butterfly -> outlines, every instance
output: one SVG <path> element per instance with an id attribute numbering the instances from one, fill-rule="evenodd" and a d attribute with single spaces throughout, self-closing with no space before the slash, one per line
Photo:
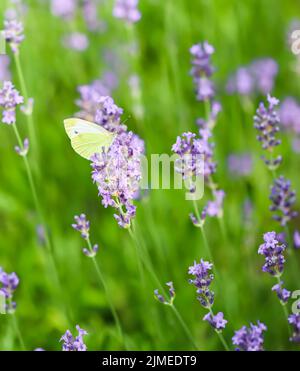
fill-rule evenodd
<path id="1" fill-rule="evenodd" d="M 71 144 L 76 153 L 77 153 L 84 158 L 90 160 L 91 156 L 95 153 L 102 152 L 103 148 L 106 150 L 110 147 L 116 135 L 108 131 L 102 127 L 94 123 L 84 120 L 77 118 L 70 118 L 64 120 L 64 126 L 67 134 L 71 141 Z"/>

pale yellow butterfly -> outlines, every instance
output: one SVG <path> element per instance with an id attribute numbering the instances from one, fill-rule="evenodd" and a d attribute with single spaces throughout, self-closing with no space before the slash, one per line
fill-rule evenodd
<path id="1" fill-rule="evenodd" d="M 101 152 L 103 148 L 106 150 L 110 147 L 112 143 L 115 138 L 115 134 L 108 131 L 102 127 L 94 123 L 84 120 L 77 118 L 70 118 L 64 120 L 64 126 L 67 134 L 71 140 L 71 144 L 75 152 L 86 159 L 90 160 L 91 156 L 95 153 Z"/>

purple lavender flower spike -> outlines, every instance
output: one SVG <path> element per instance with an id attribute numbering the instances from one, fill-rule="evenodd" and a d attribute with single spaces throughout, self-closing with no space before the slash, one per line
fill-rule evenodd
<path id="1" fill-rule="evenodd" d="M 226 90 L 231 94 L 236 92 L 237 93 L 241 95 L 246 95 L 246 96 L 251 94 L 254 88 L 254 80 L 252 75 L 247 67 L 239 67 L 235 74 L 230 77 L 227 83 Z"/>
<path id="2" fill-rule="evenodd" d="M 9 81 L 4 81 L 2 89 L 0 89 L 0 107 L 3 109 L 2 114 L 2 122 L 8 124 L 14 124 L 16 121 L 16 107 L 21 104 L 23 103 L 24 99 L 16 89 L 15 89 L 13 84 Z"/>
<path id="3" fill-rule="evenodd" d="M 195 227 L 202 228 L 205 222 L 207 214 L 207 207 L 204 207 L 200 215 L 200 220 L 192 213 L 189 214 L 190 219 Z"/>
<path id="4" fill-rule="evenodd" d="M 108 130 L 114 132 L 123 132 L 127 130 L 126 126 L 120 124 L 120 118 L 123 113 L 123 109 L 117 106 L 112 98 L 108 96 L 103 96 L 99 98 L 97 104 L 98 108 L 97 108 L 95 116 L 95 122 L 103 127 Z"/>
<path id="5" fill-rule="evenodd" d="M 257 138 L 262 144 L 262 148 L 272 153 L 275 147 L 279 145 L 282 142 L 276 138 L 276 135 L 279 130 L 279 122 L 280 122 L 278 113 L 275 107 L 279 104 L 279 100 L 269 95 L 268 94 L 267 99 L 269 106 L 265 107 L 264 103 L 261 102 L 258 109 L 256 110 L 256 114 L 254 117 L 254 126 L 259 132 Z M 264 162 L 267 164 L 270 169 L 276 169 L 283 159 L 279 155 L 276 159 L 267 159 L 263 157 Z"/>
<path id="6" fill-rule="evenodd" d="M 283 253 L 286 248 L 284 244 L 279 244 L 276 238 L 277 237 L 275 232 L 269 232 L 264 234 L 263 239 L 264 239 L 264 243 L 260 245 L 259 250 L 258 248 L 258 253 L 265 256 L 265 263 L 263 267 L 261 271 L 269 273 L 273 276 L 280 277 L 283 271 L 284 267 L 285 259 Z"/>
<path id="7" fill-rule="evenodd" d="M 293 328 L 293 334 L 289 341 L 293 342 L 300 343 L 300 311 L 299 313 L 290 315 L 288 319 Z"/>
<path id="8" fill-rule="evenodd" d="M 82 250 L 84 254 L 88 257 L 92 258 L 95 257 L 99 249 L 98 245 L 96 243 L 92 248 L 92 250 L 91 251 L 86 248 L 83 248 Z"/>
<path id="9" fill-rule="evenodd" d="M 280 281 L 280 282 L 272 287 L 272 291 L 275 291 L 278 297 L 282 304 L 286 304 L 291 295 L 291 292 L 281 286 L 283 286 L 283 281 Z"/>
<path id="10" fill-rule="evenodd" d="M 62 337 L 61 337 L 60 341 L 63 342 L 62 350 L 65 351 L 85 351 L 87 350 L 87 346 L 85 345 L 83 340 L 83 336 L 87 335 L 87 332 L 79 327 L 79 325 L 76 325 L 76 329 L 78 332 L 78 334 L 75 338 L 72 334 L 68 329 Z"/>
<path id="11" fill-rule="evenodd" d="M 300 249 L 300 234 L 298 230 L 295 230 L 293 237 L 294 247 L 296 249 Z"/>
<path id="12" fill-rule="evenodd" d="M 72 32 L 72 33 L 65 35 L 62 40 L 62 43 L 64 47 L 75 51 L 82 52 L 86 50 L 88 48 L 89 44 L 89 40 L 87 36 L 83 33 L 79 32 Z"/>
<path id="13" fill-rule="evenodd" d="M 263 351 L 263 342 L 264 344 L 263 332 L 267 330 L 267 327 L 262 323 L 258 321 L 256 326 L 251 323 L 249 328 L 243 326 L 240 330 L 236 331 L 232 339 L 233 344 L 238 346 L 235 350 L 242 351 Z"/>
<path id="14" fill-rule="evenodd" d="M 51 11 L 54 16 L 60 17 L 67 20 L 71 20 L 74 16 L 76 9 L 77 5 L 77 1 L 75 0 L 51 0 Z"/>
<path id="15" fill-rule="evenodd" d="M 212 217 L 217 217 L 221 218 L 223 215 L 223 204 L 225 196 L 225 192 L 222 190 L 214 190 L 213 193 L 214 197 L 214 201 L 209 201 L 207 204 L 207 214 Z"/>
<path id="16" fill-rule="evenodd" d="M 115 4 L 114 6 L 113 13 L 114 17 L 125 20 L 126 22 L 130 23 L 134 23 L 138 22 L 141 18 L 141 14 L 139 10 L 137 8 L 138 4 L 138 0 L 115 0 Z"/>
<path id="17" fill-rule="evenodd" d="M 232 175 L 239 176 L 246 176 L 250 175 L 252 171 L 253 165 L 251 154 L 247 153 L 244 153 L 239 155 L 233 154 L 231 154 L 228 158 L 228 164 L 229 170 Z"/>
<path id="18" fill-rule="evenodd" d="M 283 128 L 297 134 L 300 134 L 300 106 L 297 101 L 293 98 L 292 97 L 288 97 L 281 103 L 280 107 L 279 112 L 280 121 L 282 125 Z"/>
<path id="19" fill-rule="evenodd" d="M 209 288 L 210 285 L 214 277 L 210 272 L 212 268 L 212 264 L 201 259 L 200 263 L 194 262 L 194 265 L 189 267 L 188 273 L 194 276 L 194 279 L 189 279 L 189 283 L 193 284 L 197 289 L 197 294 L 198 294 L 197 298 L 203 307 L 207 308 L 211 308 L 214 302 L 214 294 Z"/>
<path id="20" fill-rule="evenodd" d="M 208 312 L 203 318 L 203 320 L 209 322 L 210 324 L 216 331 L 220 332 L 225 328 L 228 321 L 225 319 L 224 318 L 224 314 L 221 312 L 219 312 L 215 315 L 214 315 L 210 312 Z"/>
<path id="21" fill-rule="evenodd" d="M 17 20 L 5 20 L 4 23 L 4 32 L 5 38 L 7 42 L 10 46 L 12 50 L 13 53 L 18 54 L 19 52 L 19 47 L 21 43 L 24 39 L 25 38 L 24 33 L 23 35 L 24 30 L 22 22 L 18 22 Z"/>
<path id="22" fill-rule="evenodd" d="M 270 200 L 272 201 L 272 205 L 270 207 L 270 211 L 278 213 L 273 215 L 273 219 L 280 222 L 281 226 L 286 226 L 289 221 L 297 216 L 299 214 L 291 209 L 296 200 L 296 192 L 291 190 L 291 181 L 287 180 L 282 176 L 278 177 L 280 178 L 275 179 L 273 185 L 271 189 Z"/>
<path id="23" fill-rule="evenodd" d="M 156 299 L 160 302 L 166 305 L 172 305 L 175 298 L 175 291 L 174 286 L 172 281 L 168 282 L 165 284 L 168 286 L 169 296 L 169 300 L 167 300 L 164 296 L 160 294 L 158 289 L 155 289 L 154 291 L 154 295 L 155 299 Z"/>
<path id="24" fill-rule="evenodd" d="M 10 59 L 9 56 L 5 55 L 0 55 L 0 82 L 6 81 L 11 79 L 11 74 L 9 68 L 10 63 Z"/>
<path id="25" fill-rule="evenodd" d="M 29 139 L 27 138 L 25 138 L 23 142 L 23 146 L 21 149 L 20 146 L 15 146 L 15 150 L 17 154 L 23 157 L 25 157 L 27 155 L 29 148 Z"/>
<path id="26" fill-rule="evenodd" d="M 78 217 L 77 214 L 74 218 L 75 222 L 72 226 L 73 228 L 81 233 L 82 239 L 83 237 L 86 241 L 87 240 L 89 239 L 89 235 L 90 223 L 86 218 L 86 215 L 82 213 Z"/>
<path id="27" fill-rule="evenodd" d="M 212 98 L 215 94 L 214 89 L 214 85 L 209 78 L 214 71 L 214 69 L 211 64 L 211 56 L 214 52 L 214 48 L 209 44 L 205 41 L 204 43 L 195 44 L 190 48 L 190 52 L 192 56 L 192 68 L 190 73 L 193 78 L 195 88 L 196 92 L 197 100 L 204 101 Z"/>
<path id="28" fill-rule="evenodd" d="M 0 292 L 5 298 L 6 302 L 5 309 L 7 313 L 12 313 L 14 312 L 16 307 L 16 303 L 12 300 L 13 298 L 14 293 L 17 288 L 19 284 L 19 279 L 15 272 L 9 274 L 3 271 L 1 267 L 0 268 L 0 284 L 1 282 Z"/>

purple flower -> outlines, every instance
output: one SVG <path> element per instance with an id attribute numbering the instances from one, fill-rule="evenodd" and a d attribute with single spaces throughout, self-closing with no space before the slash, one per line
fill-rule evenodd
<path id="1" fill-rule="evenodd" d="M 235 154 L 231 154 L 228 158 L 228 164 L 229 170 L 232 175 L 241 176 L 248 176 L 252 171 L 253 164 L 251 154 L 247 153 L 244 153 L 239 155 Z"/>
<path id="2" fill-rule="evenodd" d="M 29 139 L 27 138 L 25 138 L 23 142 L 23 146 L 22 147 L 18 146 L 15 146 L 15 150 L 17 154 L 23 157 L 27 155 L 29 148 Z"/>
<path id="3" fill-rule="evenodd" d="M 209 201 L 207 204 L 207 209 L 206 207 L 207 214 L 211 217 L 222 217 L 223 213 L 223 203 L 225 196 L 225 192 L 222 190 L 213 190 L 214 200 L 215 201 Z"/>
<path id="4" fill-rule="evenodd" d="M 232 339 L 234 345 L 236 345 L 239 347 L 235 350 L 244 351 L 263 351 L 263 342 L 264 344 L 263 332 L 267 330 L 267 327 L 262 323 L 258 321 L 256 326 L 251 323 L 249 328 L 243 326 L 240 330 L 236 331 Z"/>
<path id="5" fill-rule="evenodd" d="M 108 96 L 103 96 L 99 98 L 97 104 L 97 108 L 95 116 L 95 122 L 103 127 L 108 130 L 114 132 L 125 132 L 127 128 L 120 123 L 120 118 L 123 113 L 123 109 L 117 106 L 112 98 Z"/>
<path id="6" fill-rule="evenodd" d="M 300 249 L 300 234 L 298 230 L 295 230 L 293 237 L 294 245 L 295 249 Z"/>
<path id="7" fill-rule="evenodd" d="M 10 69 L 9 71 L 10 60 L 9 56 L 5 55 L 0 55 L 0 82 L 8 80 L 10 80 L 11 76 Z"/>
<path id="8" fill-rule="evenodd" d="M 98 31 L 96 30 L 104 31 L 106 27 L 105 23 L 99 20 L 98 17 L 97 1 L 91 0 L 83 0 L 82 8 L 84 20 L 85 20 L 86 25 L 90 31 Z"/>
<path id="9" fill-rule="evenodd" d="M 256 110 L 256 114 L 254 117 L 254 126 L 259 132 L 257 138 L 262 144 L 262 148 L 272 153 L 275 147 L 279 145 L 282 142 L 276 138 L 276 135 L 279 130 L 279 116 L 277 110 L 274 108 L 280 103 L 277 99 L 268 95 L 267 98 L 269 106 L 265 107 L 264 103 L 261 102 L 258 109 Z M 276 168 L 280 164 L 281 160 L 281 156 L 279 156 L 273 160 L 268 160 L 263 158 L 266 164 L 272 168 Z"/>
<path id="10" fill-rule="evenodd" d="M 79 327 L 79 325 L 76 325 L 76 329 L 78 332 L 78 336 L 74 337 L 73 336 L 72 334 L 68 329 L 65 333 L 61 338 L 60 341 L 63 342 L 62 350 L 65 351 L 86 351 L 88 347 L 84 344 L 83 337 L 85 335 L 87 335 L 87 332 Z"/>
<path id="11" fill-rule="evenodd" d="M 125 20 L 129 23 L 134 23 L 140 20 L 141 18 L 141 14 L 139 10 L 137 8 L 138 4 L 138 0 L 115 0 L 115 4 L 114 6 L 113 13 L 114 17 Z"/>
<path id="12" fill-rule="evenodd" d="M 272 205 L 270 207 L 270 211 L 278 213 L 273 215 L 273 219 L 280 222 L 281 226 L 285 226 L 291 219 L 295 218 L 298 214 L 297 212 L 292 210 L 292 207 L 296 200 L 296 192 L 291 190 L 291 181 L 287 180 L 282 176 L 278 177 L 280 178 L 275 179 L 272 187 L 271 188 L 270 200 L 272 201 Z"/>
<path id="13" fill-rule="evenodd" d="M 265 263 L 262 269 L 263 272 L 267 272 L 276 277 L 280 277 L 283 271 L 285 260 L 283 253 L 286 248 L 284 244 L 279 245 L 276 234 L 275 232 L 266 232 L 263 237 L 265 243 L 261 244 L 258 250 L 258 253 L 265 256 Z"/>
<path id="14" fill-rule="evenodd" d="M 190 219 L 195 227 L 199 227 L 201 228 L 204 224 L 207 214 L 207 207 L 204 207 L 200 215 L 200 220 L 192 213 L 189 214 Z"/>
<path id="15" fill-rule="evenodd" d="M 275 291 L 278 297 L 282 304 L 286 304 L 291 295 L 291 292 L 286 289 L 282 287 L 283 283 L 283 281 L 280 281 L 280 282 L 272 287 L 272 291 Z"/>
<path id="16" fill-rule="evenodd" d="M 290 315 L 288 319 L 293 328 L 293 334 L 291 338 L 290 337 L 290 341 L 300 343 L 300 313 L 296 313 L 298 314 L 294 314 Z"/>
<path id="17" fill-rule="evenodd" d="M 288 97 L 281 103 L 279 111 L 280 122 L 284 128 L 293 132 L 293 133 L 300 134 L 300 106 L 297 101 L 293 98 L 292 97 Z"/>
<path id="18" fill-rule="evenodd" d="M 214 315 L 210 312 L 208 312 L 203 318 L 204 321 L 208 321 L 213 328 L 217 331 L 221 331 L 226 328 L 225 327 L 228 321 L 225 319 L 224 318 L 224 314 L 221 312 L 219 312 L 215 315 Z"/>
<path id="19" fill-rule="evenodd" d="M 227 83 L 227 88 L 226 88 L 229 93 L 233 93 L 236 92 L 241 95 L 250 95 L 252 92 L 254 88 L 254 81 L 253 77 L 251 73 L 247 67 L 240 67 L 233 76 L 230 77 Z"/>
<path id="20" fill-rule="evenodd" d="M 51 0 L 51 11 L 54 16 L 60 17 L 69 20 L 73 18 L 76 10 L 77 4 L 77 0 Z"/>
<path id="21" fill-rule="evenodd" d="M 168 305 L 172 305 L 175 298 L 175 291 L 174 287 L 173 282 L 169 281 L 171 282 L 167 282 L 166 285 L 168 286 L 169 296 L 170 297 L 168 301 L 164 296 L 160 294 L 158 289 L 155 289 L 154 291 L 154 295 L 157 300 L 164 304 Z"/>
<path id="22" fill-rule="evenodd" d="M 192 68 L 190 73 L 193 78 L 195 88 L 196 92 L 197 100 L 202 101 L 210 99 L 214 96 L 214 84 L 208 79 L 214 71 L 214 69 L 211 64 L 211 56 L 214 52 L 214 48 L 209 44 L 205 41 L 206 42 L 193 45 L 190 49 L 190 53 L 192 56 Z"/>
<path id="23" fill-rule="evenodd" d="M 211 135 L 210 129 L 200 129 L 199 132 L 201 137 L 197 139 L 196 134 L 189 132 L 184 133 L 180 136 L 178 136 L 176 142 L 172 147 L 172 151 L 177 154 L 180 158 L 175 161 L 175 170 L 182 175 L 184 179 L 188 179 L 194 176 L 204 175 L 207 178 L 216 171 L 216 164 L 213 160 L 213 145 L 208 141 Z"/>
<path id="24" fill-rule="evenodd" d="M 0 283 L 1 285 L 0 289 L 0 293 L 5 297 L 6 301 L 5 310 L 9 313 L 15 312 L 14 311 L 16 307 L 16 302 L 12 301 L 14 293 L 17 288 L 19 284 L 19 279 L 15 272 L 9 274 L 3 271 L 3 270 L 0 266 Z"/>
<path id="25" fill-rule="evenodd" d="M 189 283 L 193 284 L 197 289 L 197 294 L 198 294 L 197 298 L 200 302 L 203 307 L 207 308 L 211 308 L 214 302 L 214 294 L 209 288 L 210 285 L 214 277 L 210 272 L 212 268 L 212 264 L 201 259 L 200 263 L 194 262 L 194 265 L 189 267 L 188 274 L 194 275 L 194 279 L 189 279 Z"/>
<path id="26" fill-rule="evenodd" d="M 99 249 L 99 246 L 96 244 L 92 246 L 91 250 L 87 249 L 88 248 L 83 248 L 82 250 L 83 252 L 86 256 L 91 258 L 95 257 Z"/>
<path id="27" fill-rule="evenodd" d="M 89 45 L 89 41 L 88 37 L 84 34 L 79 32 L 73 32 L 69 34 L 64 36 L 62 40 L 63 46 L 72 50 L 81 52 L 86 50 L 87 49 Z"/>
<path id="28" fill-rule="evenodd" d="M 14 54 L 19 52 L 19 47 L 21 43 L 24 39 L 25 37 L 23 33 L 24 30 L 22 22 L 18 22 L 17 20 L 5 20 L 4 23 L 4 32 L 5 38 L 7 42 L 10 46 Z"/>
<path id="29" fill-rule="evenodd" d="M 81 233 L 82 239 L 83 237 L 86 241 L 87 240 L 89 239 L 89 235 L 90 223 L 86 218 L 86 215 L 82 213 L 78 217 L 77 214 L 74 218 L 75 222 L 72 226 L 73 228 Z"/>
<path id="30" fill-rule="evenodd" d="M 24 100 L 20 93 L 15 89 L 13 84 L 9 81 L 4 81 L 2 89 L 0 89 L 0 106 L 3 110 L 2 115 L 2 122 L 8 124 L 14 124 L 16 121 L 16 116 L 15 112 L 18 105 L 22 104 Z"/>

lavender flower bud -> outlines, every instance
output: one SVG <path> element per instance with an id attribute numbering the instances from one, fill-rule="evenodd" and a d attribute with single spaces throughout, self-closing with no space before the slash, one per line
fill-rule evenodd
<path id="1" fill-rule="evenodd" d="M 263 342 L 264 344 L 263 332 L 267 330 L 267 327 L 262 323 L 258 321 L 256 326 L 251 323 L 249 328 L 243 326 L 240 330 L 236 331 L 232 339 L 234 345 L 236 345 L 239 347 L 235 349 L 241 351 L 263 351 Z"/>
<path id="2" fill-rule="evenodd" d="M 200 302 L 202 306 L 206 308 L 210 308 L 213 304 L 214 300 L 214 293 L 208 289 L 214 277 L 209 271 L 212 269 L 212 263 L 206 262 L 201 259 L 200 263 L 198 265 L 195 261 L 194 265 L 189 267 L 188 273 L 194 276 L 194 279 L 189 279 L 189 283 L 193 284 L 197 289 L 197 294 L 198 294 L 197 298 Z"/>
<path id="3" fill-rule="evenodd" d="M 162 303 L 166 305 L 172 305 L 175 298 L 175 291 L 174 287 L 173 282 L 169 281 L 171 282 L 167 282 L 166 284 L 168 287 L 169 291 L 169 295 L 170 297 L 168 301 L 164 296 L 160 294 L 158 289 L 155 289 L 154 291 L 154 295 L 157 300 Z"/>
<path id="4" fill-rule="evenodd" d="M 272 291 L 275 291 L 278 297 L 282 304 L 286 304 L 291 295 L 291 292 L 286 289 L 282 287 L 283 283 L 283 281 L 279 281 L 281 282 L 277 284 L 272 287 Z"/>
<path id="5" fill-rule="evenodd" d="M 300 313 L 296 314 L 294 314 L 290 315 L 288 319 L 293 328 L 293 334 L 289 341 L 293 342 L 300 343 Z"/>
<path id="6" fill-rule="evenodd" d="M 80 216 L 75 215 L 74 219 L 76 223 L 72 224 L 72 226 L 73 228 L 81 233 L 82 238 L 86 239 L 85 240 L 89 239 L 89 234 L 90 222 L 86 219 L 86 215 L 82 213 Z"/>
<path id="7" fill-rule="evenodd" d="M 29 148 L 29 139 L 27 138 L 25 138 L 23 142 L 23 145 L 21 149 L 19 146 L 15 146 L 15 150 L 17 154 L 23 157 L 25 157 L 27 155 Z"/>
<path id="8" fill-rule="evenodd" d="M 1 294 L 5 296 L 6 302 L 5 309 L 7 313 L 13 313 L 16 307 L 16 302 L 12 301 L 14 293 L 17 288 L 19 284 L 19 279 L 15 272 L 9 274 L 3 271 L 3 270 L 0 266 L 0 283 L 1 285 L 0 290 Z"/>
<path id="9" fill-rule="evenodd" d="M 208 312 L 203 318 L 203 320 L 209 322 L 210 324 L 216 331 L 221 332 L 225 327 L 228 321 L 225 319 L 224 318 L 224 314 L 221 312 L 219 312 L 215 315 L 211 314 L 213 313 Z"/>
<path id="10" fill-rule="evenodd" d="M 0 89 L 0 107 L 3 109 L 2 114 L 2 123 L 10 124 L 14 124 L 16 121 L 16 107 L 21 104 L 23 103 L 24 99 L 16 89 L 15 89 L 13 84 L 9 81 L 4 81 L 2 89 Z"/>
<path id="11" fill-rule="evenodd" d="M 85 248 L 82 249 L 83 252 L 86 256 L 91 258 L 95 257 L 99 249 L 98 245 L 96 243 L 92 248 L 91 252 L 89 249 Z"/>
<path id="12" fill-rule="evenodd" d="M 300 249 L 300 234 L 298 230 L 295 230 L 293 238 L 294 245 L 295 249 Z"/>
<path id="13" fill-rule="evenodd" d="M 138 22 L 141 18 L 141 14 L 139 10 L 137 8 L 138 4 L 138 0 L 115 0 L 115 4 L 114 6 L 113 13 L 114 17 L 125 20 L 126 22 L 130 23 L 134 23 Z"/>
<path id="14" fill-rule="evenodd" d="M 61 338 L 60 341 L 63 342 L 62 350 L 65 351 L 85 351 L 87 350 L 87 346 L 85 345 L 83 340 L 83 336 L 87 335 L 87 332 L 79 327 L 79 325 L 76 325 L 76 329 L 78 332 L 78 336 L 74 337 L 73 336 L 72 334 L 68 329 L 65 333 Z"/>
<path id="15" fill-rule="evenodd" d="M 22 22 L 18 22 L 17 20 L 5 20 L 4 23 L 4 32 L 5 38 L 7 42 L 10 46 L 12 50 L 13 53 L 17 54 L 19 51 L 19 47 L 21 43 L 24 39 L 25 37 L 23 33 L 24 30 Z"/>
<path id="16" fill-rule="evenodd" d="M 283 253 L 286 248 L 284 244 L 279 245 L 278 240 L 275 238 L 277 237 L 275 232 L 269 232 L 264 234 L 263 238 L 265 242 L 258 248 L 258 253 L 265 256 L 265 263 L 262 269 L 263 272 L 267 272 L 276 277 L 280 277 L 283 271 L 284 267 L 285 259 Z"/>

